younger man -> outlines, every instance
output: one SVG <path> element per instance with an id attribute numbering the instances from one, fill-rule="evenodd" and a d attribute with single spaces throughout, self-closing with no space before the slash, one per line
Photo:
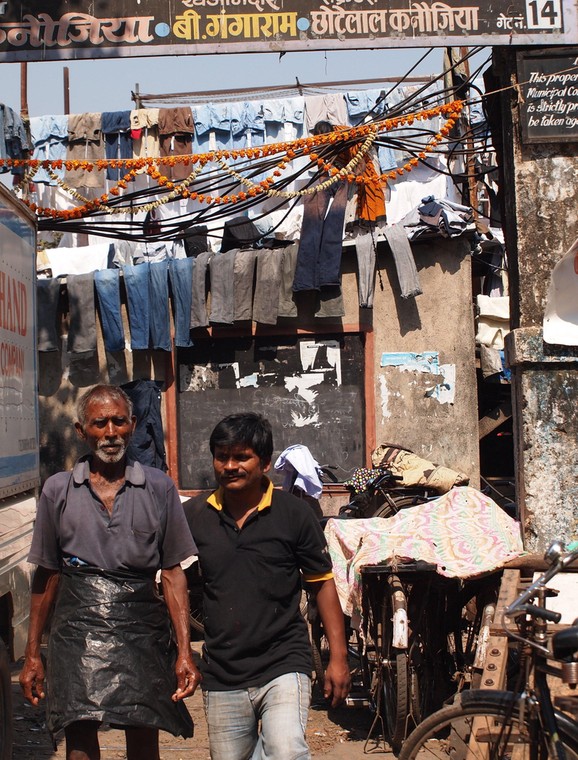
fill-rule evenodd
<path id="1" fill-rule="evenodd" d="M 204 705 L 208 723 L 211 760 L 305 760 L 311 756 L 304 737 L 310 698 L 311 651 L 306 624 L 299 609 L 303 579 L 315 597 L 330 647 L 330 658 L 324 684 L 324 696 L 336 707 L 348 694 L 350 683 L 343 618 L 332 575 L 331 564 L 322 530 L 308 503 L 274 488 L 267 476 L 273 452 L 272 430 L 268 421 L 256 413 L 228 415 L 214 429 L 209 440 L 218 489 L 207 499 L 202 496 L 183 505 L 197 547 L 204 585 L 205 641 L 202 664 Z"/>

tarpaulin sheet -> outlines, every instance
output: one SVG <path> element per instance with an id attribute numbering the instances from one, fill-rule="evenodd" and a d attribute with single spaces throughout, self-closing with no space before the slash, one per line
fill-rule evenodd
<path id="1" fill-rule="evenodd" d="M 172 702 L 171 696 L 176 689 L 175 662 L 176 652 L 165 602 L 158 596 L 153 579 L 119 571 L 106 571 L 90 568 L 64 569 L 61 578 L 49 637 L 47 673 L 47 727 L 54 734 L 76 720 L 97 720 L 109 725 L 158 728 L 185 737 L 193 736 L 192 720 L 183 702 Z"/>

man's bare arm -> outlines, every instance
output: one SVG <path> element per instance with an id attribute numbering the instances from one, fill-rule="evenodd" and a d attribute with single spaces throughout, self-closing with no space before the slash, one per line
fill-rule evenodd
<path id="1" fill-rule="evenodd" d="M 45 695 L 44 690 L 44 682 L 45 672 L 40 652 L 43 632 L 50 612 L 53 606 L 60 579 L 60 572 L 39 566 L 33 576 L 28 638 L 25 653 L 25 661 L 19 679 L 25 698 L 32 704 L 36 706 Z"/>
<path id="2" fill-rule="evenodd" d="M 350 673 L 347 656 L 347 643 L 345 637 L 344 617 L 333 578 L 327 580 L 307 584 L 309 591 L 314 594 L 321 621 L 329 644 L 330 658 L 325 675 L 324 690 L 324 697 L 331 700 L 331 706 L 336 707 L 344 701 L 350 691 Z"/>
<path id="3" fill-rule="evenodd" d="M 178 650 L 175 668 L 177 679 L 177 689 L 172 698 L 177 701 L 194 693 L 201 680 L 201 675 L 193 661 L 190 642 L 189 604 L 186 577 L 180 565 L 161 570 L 161 579 L 163 594 L 176 637 Z"/>

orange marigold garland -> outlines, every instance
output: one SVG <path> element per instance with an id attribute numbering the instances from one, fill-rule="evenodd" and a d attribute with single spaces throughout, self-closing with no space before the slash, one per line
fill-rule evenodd
<path id="1" fill-rule="evenodd" d="M 462 100 L 453 102 L 411 114 L 403 115 L 353 127 L 338 129 L 328 134 L 316 135 L 292 141 L 235 150 L 221 150 L 200 154 L 119 160 L 115 159 L 88 161 L 0 159 L 0 168 L 25 168 L 22 185 L 31 182 L 40 167 L 44 168 L 55 183 L 82 205 L 67 210 L 45 209 L 26 199 L 22 199 L 38 216 L 65 219 L 79 218 L 95 211 L 118 215 L 143 211 L 147 212 L 181 197 L 189 198 L 209 204 L 233 204 L 261 194 L 272 197 L 291 198 L 313 194 L 341 180 L 363 184 L 367 182 L 387 183 L 410 171 L 450 134 L 464 106 Z M 385 173 L 371 180 L 355 175 L 354 170 L 380 134 L 419 121 L 426 121 L 437 116 L 446 116 L 446 122 L 417 156 L 408 160 L 403 166 Z M 93 200 L 84 197 L 55 174 L 55 170 L 103 171 L 109 166 L 126 170 L 124 176 L 106 193 Z M 275 184 L 290 161 L 306 154 L 329 178 L 318 184 L 299 191 L 283 191 L 274 189 Z M 245 187 L 246 191 L 220 197 L 197 193 L 188 189 L 208 164 L 216 164 Z M 145 172 L 161 188 L 168 191 L 161 199 L 129 208 L 109 206 L 109 195 L 119 196 L 138 175 Z M 252 182 L 230 166 L 227 161 L 241 159 L 248 161 L 279 155 L 280 159 L 270 176 L 258 183 Z M 339 169 L 315 152 L 316 148 L 362 139 L 362 143 L 347 165 Z M 196 166 L 186 179 L 175 185 L 160 169 L 177 165 Z"/>

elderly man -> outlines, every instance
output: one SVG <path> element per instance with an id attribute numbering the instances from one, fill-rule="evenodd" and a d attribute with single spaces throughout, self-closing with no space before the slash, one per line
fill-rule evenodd
<path id="1" fill-rule="evenodd" d="M 47 479 L 40 498 L 29 561 L 38 566 L 33 581 L 29 634 L 25 661 L 20 680 L 26 698 L 35 706 L 44 696 L 44 669 L 40 654 L 42 633 L 53 606 L 47 658 L 47 725 L 52 734 L 64 728 L 67 760 L 99 760 L 98 728 L 102 723 L 125 729 L 128 760 L 159 760 L 158 729 L 167 730 L 175 735 L 192 736 L 194 726 L 182 700 L 193 693 L 201 678 L 192 658 L 189 636 L 187 587 L 180 562 L 196 553 L 175 486 L 165 473 L 126 459 L 126 448 L 136 422 L 128 396 L 117 386 L 98 385 L 80 397 L 76 432 L 91 451 L 77 462 L 71 472 L 61 472 Z M 155 576 L 160 568 L 164 600 L 156 593 Z"/>

